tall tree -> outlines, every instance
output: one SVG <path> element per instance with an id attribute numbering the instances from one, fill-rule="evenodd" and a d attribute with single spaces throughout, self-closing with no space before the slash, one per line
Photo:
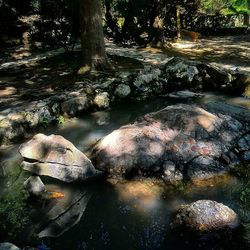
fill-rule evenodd
<path id="1" fill-rule="evenodd" d="M 104 37 L 102 21 L 102 7 L 101 0 L 80 0 L 80 24 L 81 36 L 82 58 L 82 66 L 77 73 L 81 74 L 85 74 L 91 71 L 105 68 L 107 65 L 107 58 L 105 50 Z"/>

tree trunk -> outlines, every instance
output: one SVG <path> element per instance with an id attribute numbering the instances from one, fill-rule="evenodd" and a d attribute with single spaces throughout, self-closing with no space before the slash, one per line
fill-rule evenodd
<path id="1" fill-rule="evenodd" d="M 120 32 L 117 24 L 117 20 L 112 17 L 111 10 L 110 0 L 105 0 L 104 5 L 105 3 L 105 11 L 106 9 L 105 14 L 106 22 L 107 26 L 111 29 L 112 33 L 112 37 L 116 40 L 115 41 L 119 42 L 120 40 L 119 41 L 120 36 Z"/>
<path id="2" fill-rule="evenodd" d="M 152 2 L 150 16 L 149 22 L 150 20 L 150 35 L 149 40 L 151 44 L 151 46 L 155 47 L 159 47 L 163 46 L 164 42 L 164 20 L 162 16 L 164 16 L 164 8 L 165 4 L 163 1 L 159 0 L 155 0 Z"/>
<path id="3" fill-rule="evenodd" d="M 181 36 L 181 27 L 180 12 L 180 7 L 178 4 L 176 7 L 176 13 L 177 27 L 177 40 L 180 40 Z"/>
<path id="4" fill-rule="evenodd" d="M 250 26 L 250 15 L 246 13 L 244 15 L 244 25 L 246 26 Z"/>
<path id="5" fill-rule="evenodd" d="M 77 73 L 81 74 L 85 74 L 91 71 L 100 69 L 104 69 L 107 65 L 107 58 L 105 50 L 104 37 L 102 21 L 102 9 L 101 0 L 80 0 L 80 24 L 81 36 L 82 58 L 82 66 Z"/>

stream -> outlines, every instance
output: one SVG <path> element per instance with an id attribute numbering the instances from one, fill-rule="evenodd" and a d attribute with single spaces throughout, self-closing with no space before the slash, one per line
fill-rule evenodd
<path id="1" fill-rule="evenodd" d="M 155 180 L 135 181 L 127 181 L 109 180 L 86 184 L 67 184 L 45 177 L 41 177 L 48 190 L 63 192 L 63 198 L 44 203 L 32 201 L 30 213 L 32 221 L 24 231 L 13 240 L 20 247 L 29 246 L 36 247 L 42 243 L 52 250 L 95 250 L 103 249 L 116 250 L 140 250 L 163 249 L 175 250 L 188 249 L 248 249 L 242 235 L 236 235 L 231 241 L 225 238 L 213 240 L 206 239 L 196 240 L 191 237 L 172 230 L 171 221 L 178 206 L 202 199 L 209 199 L 221 202 L 241 214 L 242 207 L 239 201 L 239 192 L 245 184 L 242 179 L 228 175 L 212 182 L 206 182 L 195 185 L 187 184 L 178 188 L 167 187 Z M 58 128 L 49 128 L 42 132 L 48 135 L 53 133 L 61 135 L 71 142 L 79 149 L 88 155 L 93 144 L 106 135 L 123 125 L 132 122 L 138 117 L 147 113 L 159 110 L 169 105 L 180 103 L 190 103 L 204 104 L 210 101 L 217 100 L 250 107 L 250 101 L 242 98 L 227 97 L 207 92 L 203 98 L 194 100 L 182 100 L 163 97 L 148 101 L 123 103 L 119 104 L 107 111 L 100 111 L 67 121 Z M 60 237 L 46 237 L 34 240 L 33 233 L 39 228 L 45 228 L 48 224 L 48 213 L 53 207 L 66 208 L 76 199 L 79 206 L 71 220 L 64 224 L 63 230 L 55 228 Z M 4 193 L 9 181 L 9 175 L 20 170 L 19 166 L 21 159 L 18 153 L 19 144 L 0 149 L 0 196 Z M 23 173 L 18 177 L 22 181 L 29 176 L 29 173 Z M 250 214 L 248 210 L 244 216 L 249 219 Z M 85 202 L 81 202 L 83 196 L 88 197 Z M 47 231 L 42 229 L 45 236 Z"/>

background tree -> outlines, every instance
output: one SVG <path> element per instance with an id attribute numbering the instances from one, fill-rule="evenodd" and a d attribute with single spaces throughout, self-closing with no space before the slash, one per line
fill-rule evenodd
<path id="1" fill-rule="evenodd" d="M 82 66 L 77 73 L 84 74 L 93 70 L 105 68 L 107 65 L 107 58 L 105 50 L 104 39 L 102 16 L 102 7 L 101 0 L 80 0 L 80 25 L 81 37 L 82 59 Z"/>

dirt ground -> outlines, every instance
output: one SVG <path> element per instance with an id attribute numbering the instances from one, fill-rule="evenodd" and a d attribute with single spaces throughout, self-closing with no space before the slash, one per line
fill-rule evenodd
<path id="1" fill-rule="evenodd" d="M 88 80 L 75 75 L 80 65 L 80 46 L 77 46 L 77 51 L 70 55 L 64 55 L 62 50 L 47 51 L 39 54 L 25 51 L 23 55 L 19 52 L 23 50 L 20 48 L 16 49 L 16 53 L 14 48 L 6 51 L 0 61 L 0 111 L 16 106 L 22 105 L 23 102 L 33 100 L 42 99 L 58 91 L 71 86 L 76 82 Z M 163 64 L 170 60 L 172 56 L 178 56 L 194 60 L 213 63 L 225 68 L 234 69 L 238 68 L 239 71 L 250 74 L 250 35 L 244 35 L 246 36 L 215 37 L 201 39 L 196 42 L 186 41 L 182 41 L 178 43 L 169 43 L 167 47 L 163 50 L 150 48 L 120 47 L 110 41 L 106 41 L 106 49 L 111 58 L 115 59 L 115 68 L 119 71 L 129 71 L 143 67 L 143 65 Z M 18 59 L 15 55 L 18 54 Z"/>
<path id="2" fill-rule="evenodd" d="M 233 69 L 237 68 L 241 71 L 246 73 L 250 73 L 250 35 L 243 35 L 241 36 L 235 36 L 213 37 L 202 38 L 196 42 L 187 41 L 183 40 L 177 43 L 169 43 L 163 51 L 155 49 L 147 49 L 146 48 L 147 52 L 160 53 L 164 53 L 169 56 L 180 56 L 188 59 L 195 60 L 217 64 L 222 67 L 229 69 Z"/>

